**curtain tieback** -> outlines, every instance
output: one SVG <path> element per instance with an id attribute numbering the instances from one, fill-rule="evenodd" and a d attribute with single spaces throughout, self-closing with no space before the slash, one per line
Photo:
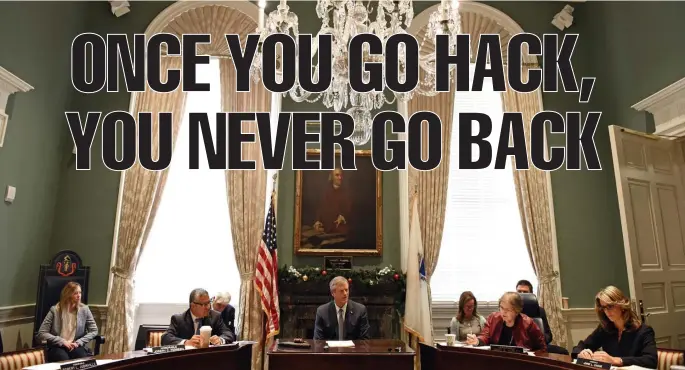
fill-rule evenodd
<path id="1" fill-rule="evenodd" d="M 559 273 L 558 271 L 554 271 L 550 274 L 546 274 L 539 277 L 539 284 L 545 284 L 550 283 L 557 279 L 559 277 Z"/>
<path id="2" fill-rule="evenodd" d="M 241 281 L 254 280 L 255 274 L 254 272 L 247 272 L 249 273 L 244 273 L 240 274 Z"/>
<path id="3" fill-rule="evenodd" d="M 113 275 L 114 273 L 114 275 L 124 279 L 131 279 L 131 274 L 126 272 L 125 270 L 119 267 L 115 266 L 113 266 L 110 270 Z"/>

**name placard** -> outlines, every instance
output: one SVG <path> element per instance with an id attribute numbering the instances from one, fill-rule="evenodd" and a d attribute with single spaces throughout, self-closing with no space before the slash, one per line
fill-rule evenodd
<path id="1" fill-rule="evenodd" d="M 76 370 L 87 369 L 92 368 L 97 366 L 96 360 L 95 359 L 91 359 L 89 360 L 82 361 L 61 365 L 60 368 L 62 370 Z"/>
<path id="2" fill-rule="evenodd" d="M 494 344 L 490 346 L 491 351 L 496 351 L 514 353 L 524 353 L 525 351 L 526 350 L 522 347 L 514 346 L 498 345 L 494 345 Z"/>
<path id="3" fill-rule="evenodd" d="M 348 270 L 352 270 L 352 257 L 340 257 L 324 256 L 324 268 L 327 269 Z"/>
<path id="4" fill-rule="evenodd" d="M 185 351 L 185 345 L 179 344 L 178 345 L 174 345 L 162 346 L 152 347 L 151 354 L 167 353 L 181 351 Z"/>
<path id="5" fill-rule="evenodd" d="M 607 369 L 607 370 L 611 368 L 611 364 L 610 363 L 602 362 L 594 360 L 578 358 L 576 360 L 576 364 L 587 366 L 599 369 Z"/>

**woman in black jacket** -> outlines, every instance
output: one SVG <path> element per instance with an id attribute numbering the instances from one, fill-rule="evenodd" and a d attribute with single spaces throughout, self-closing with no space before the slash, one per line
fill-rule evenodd
<path id="1" fill-rule="evenodd" d="M 598 326 L 585 340 L 580 342 L 572 351 L 573 358 L 583 358 L 608 363 L 618 367 L 634 365 L 646 368 L 657 369 L 657 350 L 654 331 L 650 326 L 643 324 L 631 306 L 630 301 L 619 289 L 613 286 L 608 286 L 597 294 L 595 301 L 595 310 L 600 321 Z"/>

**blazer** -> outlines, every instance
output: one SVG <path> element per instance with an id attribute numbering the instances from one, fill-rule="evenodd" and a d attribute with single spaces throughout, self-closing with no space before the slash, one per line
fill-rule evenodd
<path id="1" fill-rule="evenodd" d="M 450 322 L 450 330 L 451 334 L 455 334 L 458 341 L 463 341 L 467 338 L 465 334 L 462 338 L 459 328 L 460 328 L 460 324 L 456 317 L 453 317 Z M 485 325 L 486 321 L 484 317 L 478 314 L 479 327 L 476 327 L 473 333 L 477 335 L 481 332 Z"/>
<path id="2" fill-rule="evenodd" d="M 544 336 L 542 332 L 531 318 L 524 314 L 520 313 L 516 319 L 512 331 L 513 343 L 517 346 L 527 348 L 531 350 L 542 350 L 546 352 L 547 348 Z M 500 312 L 493 312 L 486 320 L 486 324 L 482 331 L 478 337 L 479 341 L 479 345 L 497 344 L 500 338 L 504 324 L 504 320 Z"/>
<path id="3" fill-rule="evenodd" d="M 637 328 L 630 328 L 623 332 L 620 343 L 618 340 L 618 331 L 614 328 L 604 329 L 600 324 L 584 341 L 580 341 L 573 349 L 571 354 L 573 358 L 577 358 L 578 354 L 584 349 L 589 349 L 594 352 L 600 348 L 613 357 L 620 357 L 623 362 L 623 366 L 629 366 L 634 365 L 646 368 L 657 369 L 657 348 L 655 340 L 655 332 L 650 326 L 643 324 Z"/>
<path id="4" fill-rule="evenodd" d="M 227 305 L 223 311 L 221 311 L 221 317 L 223 321 L 231 332 L 235 333 L 235 309 L 232 305 Z"/>
<path id="5" fill-rule="evenodd" d="M 369 324 L 366 306 L 348 299 L 345 316 L 344 336 L 344 340 L 365 340 L 370 339 L 369 330 Z M 338 340 L 338 322 L 335 302 L 332 301 L 318 307 L 316 313 L 314 335 L 314 340 Z"/>
<path id="6" fill-rule="evenodd" d="M 195 333 L 193 320 L 189 309 L 181 314 L 176 314 L 171 317 L 171 321 L 167 330 L 161 337 L 162 345 L 174 345 L 179 344 L 184 340 L 190 339 Z M 208 316 L 203 319 L 202 324 L 203 326 L 207 325 L 212 327 L 212 336 L 216 335 L 224 339 L 226 343 L 231 343 L 235 341 L 235 336 L 234 332 L 230 331 L 223 321 L 219 312 L 210 309 Z"/>
<path id="7" fill-rule="evenodd" d="M 46 341 L 48 346 L 53 347 L 63 346 L 65 340 L 61 338 L 62 320 L 60 312 L 55 305 L 49 310 L 38 331 L 37 336 L 39 342 Z M 77 315 L 76 329 L 75 333 L 74 342 L 80 346 L 84 346 L 98 335 L 98 327 L 88 306 L 84 304 L 80 304 L 78 308 Z"/>

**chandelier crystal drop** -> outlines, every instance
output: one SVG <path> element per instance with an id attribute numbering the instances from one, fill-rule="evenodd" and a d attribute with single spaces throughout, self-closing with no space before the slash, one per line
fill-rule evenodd
<path id="1" fill-rule="evenodd" d="M 419 83 L 414 91 L 406 93 L 384 92 L 386 91 L 357 92 L 352 90 L 349 84 L 348 47 L 350 40 L 356 35 L 362 33 L 372 33 L 378 36 L 384 45 L 388 38 L 395 34 L 406 33 L 414 17 L 412 0 L 317 0 L 316 13 L 321 22 L 321 27 L 317 35 L 328 34 L 332 35 L 332 80 L 330 88 L 321 93 L 311 93 L 304 90 L 298 83 L 297 78 L 294 87 L 283 94 L 295 101 L 312 103 L 321 100 L 325 106 L 339 112 L 343 110 L 355 120 L 354 130 L 351 140 L 357 145 L 365 145 L 370 139 L 373 119 L 371 111 L 396 101 L 406 102 L 416 94 L 434 96 L 438 94 L 434 87 L 436 78 L 435 59 L 435 50 L 419 55 Z M 298 16 L 288 8 L 286 0 L 281 0 L 277 8 L 264 20 L 264 1 L 260 0 L 260 19 L 257 31 L 260 35 L 260 43 L 250 72 L 254 82 L 258 82 L 262 73 L 262 54 L 261 45 L 268 35 L 276 33 L 288 34 L 296 39 L 299 33 L 298 26 Z M 457 35 L 462 32 L 458 0 L 442 0 L 437 9 L 431 14 L 422 39 L 418 39 L 420 51 L 426 42 L 433 43 L 437 34 L 448 35 L 451 54 L 455 54 Z M 400 44 L 399 57 L 399 80 L 404 81 L 406 77 L 404 44 Z M 374 55 L 363 53 L 364 62 L 384 62 L 384 55 Z M 315 61 L 317 38 L 313 38 L 311 59 Z M 318 77 L 318 65 L 311 72 L 315 82 Z M 452 64 L 449 79 L 454 80 L 454 68 Z M 364 72 L 363 77 L 368 82 L 369 72 Z M 383 70 L 383 82 L 387 78 Z M 283 78 L 278 72 L 276 79 Z M 375 9 L 375 17 L 371 17 Z"/>

